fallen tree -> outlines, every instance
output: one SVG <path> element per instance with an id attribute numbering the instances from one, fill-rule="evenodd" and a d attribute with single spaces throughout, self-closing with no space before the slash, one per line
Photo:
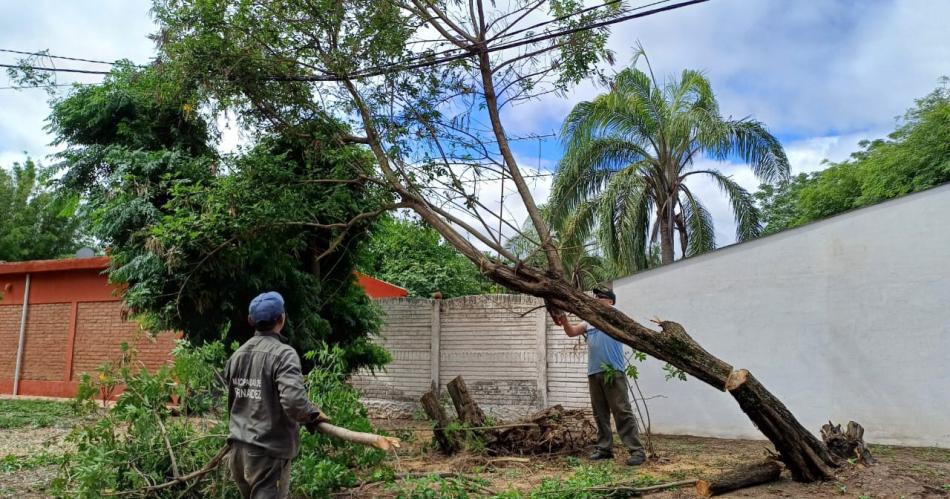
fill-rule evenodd
<path id="1" fill-rule="evenodd" d="M 511 290 L 543 298 L 552 316 L 568 311 L 632 348 L 668 363 L 720 391 L 729 392 L 741 409 L 773 444 L 796 481 L 828 480 L 839 462 L 826 446 L 795 419 L 792 412 L 747 371 L 734 367 L 703 349 L 679 323 L 657 320 L 657 331 L 588 296 L 566 278 L 559 241 L 541 214 L 514 150 L 501 113 L 506 106 L 552 92 L 564 92 L 586 77 L 607 79 L 600 64 L 613 58 L 606 46 L 608 25 L 683 7 L 703 0 L 687 1 L 632 13 L 626 9 L 582 8 L 574 2 L 551 2 L 541 31 L 534 23 L 544 2 L 531 0 L 495 5 L 479 1 L 450 3 L 404 0 L 389 2 L 339 2 L 328 12 L 321 6 L 298 0 L 271 2 L 268 8 L 205 8 L 170 0 L 155 0 L 154 13 L 159 24 L 162 67 L 198 82 L 209 108 L 220 109 L 230 104 L 253 130 L 294 133 L 299 124 L 323 121 L 332 112 L 358 129 L 356 133 L 342 132 L 332 138 L 312 137 L 316 154 L 327 140 L 366 145 L 376 158 L 378 170 L 359 179 L 376 185 L 393 197 L 392 209 L 410 209 L 477 266 L 484 275 Z M 530 235 L 506 215 L 506 207 L 490 207 L 479 197 L 478 184 L 487 177 L 511 184 L 531 223 Z M 759 153 L 762 145 L 738 128 L 736 142 L 713 145 L 720 155 L 740 154 L 757 168 L 788 168 L 783 151 Z M 541 259 L 519 258 L 504 243 L 513 234 L 532 240 Z M 635 150 L 610 149 L 618 166 L 645 160 Z M 607 231 L 615 224 L 643 222 L 625 219 L 622 205 L 615 215 L 600 222 Z M 353 224 L 335 224 L 341 234 L 329 247 L 337 248 Z M 298 220 L 287 223 L 321 225 L 319 220 Z M 644 97 L 634 104 L 650 107 L 652 101 Z M 343 182 L 348 180 L 312 179 L 316 182 Z M 693 142 L 682 153 L 693 155 Z M 604 178 L 584 179 L 593 184 Z"/>

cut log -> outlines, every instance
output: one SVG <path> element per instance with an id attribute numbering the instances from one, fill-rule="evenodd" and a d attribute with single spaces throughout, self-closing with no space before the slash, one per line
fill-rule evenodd
<path id="1" fill-rule="evenodd" d="M 450 422 L 434 390 L 431 390 L 424 394 L 421 400 L 422 405 L 428 417 L 435 422 L 435 427 L 433 431 L 435 440 L 441 452 L 446 455 L 453 455 L 459 450 L 460 445 L 457 439 L 452 435 L 445 431 Z"/>
<path id="2" fill-rule="evenodd" d="M 846 431 L 842 432 L 841 425 L 834 425 L 830 420 L 829 423 L 821 427 L 821 437 L 831 453 L 842 460 L 853 460 L 858 463 L 865 465 L 869 465 L 874 464 L 875 460 L 867 448 L 863 439 L 864 430 L 861 425 L 853 421 L 849 421 Z"/>
<path id="3" fill-rule="evenodd" d="M 783 462 L 790 471 L 794 480 L 802 482 L 811 482 L 833 478 L 833 467 L 837 465 L 837 461 L 822 442 L 800 424 L 786 407 L 757 381 L 747 370 L 743 369 L 728 375 L 726 386 L 741 408 L 750 418 L 756 426 L 775 446 Z"/>
<path id="4" fill-rule="evenodd" d="M 774 481 L 778 479 L 782 470 L 782 465 L 772 458 L 767 460 L 742 467 L 738 469 L 721 474 L 709 480 L 699 480 L 696 484 L 697 494 L 702 497 L 709 497 L 744 488 Z"/>
<path id="5" fill-rule="evenodd" d="M 485 418 L 484 414 L 469 392 L 462 376 L 459 376 L 448 383 L 447 388 L 461 422 L 469 425 L 473 427 L 478 427 L 485 426 Z"/>

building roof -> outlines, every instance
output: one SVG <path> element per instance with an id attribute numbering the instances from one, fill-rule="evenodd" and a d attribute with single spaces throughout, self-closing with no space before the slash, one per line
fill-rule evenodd
<path id="1" fill-rule="evenodd" d="M 77 270 L 106 270 L 109 266 L 109 257 L 103 256 L 98 257 L 82 258 L 73 258 L 50 260 L 38 260 L 15 262 L 0 262 L 0 275 L 32 273 Z"/>
<path id="2" fill-rule="evenodd" d="M 71 258 L 51 260 L 37 260 L 17 262 L 0 262 L 0 275 L 6 275 L 49 272 L 83 270 L 105 270 L 109 267 L 110 259 L 106 256 L 84 258 Z M 359 285 L 363 288 L 367 295 L 374 299 L 400 297 L 408 296 L 408 290 L 384 281 L 356 272 Z"/>
<path id="3" fill-rule="evenodd" d="M 369 297 L 375 299 L 405 297 L 409 295 L 408 290 L 378 279 L 356 272 L 359 284 L 364 290 Z"/>

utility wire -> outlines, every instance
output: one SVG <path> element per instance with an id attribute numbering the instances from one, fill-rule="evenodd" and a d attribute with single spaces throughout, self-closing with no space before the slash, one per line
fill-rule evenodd
<path id="1" fill-rule="evenodd" d="M 387 74 L 441 65 L 470 57 L 480 52 L 476 46 L 466 48 L 464 53 L 440 58 L 432 58 L 433 54 L 424 54 L 403 62 L 380 66 L 345 76 L 317 76 L 313 75 L 293 76 L 277 76 L 269 78 L 275 81 L 332 82 L 341 82 L 349 80 L 368 78 Z M 587 25 L 546 33 L 483 49 L 488 53 L 529 45 L 572 34 L 608 26 L 627 21 L 710 1 L 708 0 L 691 0 L 642 12 L 621 16 Z M 0 64 L 0 67 L 58 72 L 106 75 L 110 72 L 67 68 L 55 68 L 25 65 Z M 452 49 L 455 51 L 464 49 Z"/>
<path id="2" fill-rule="evenodd" d="M 0 64 L 0 67 L 16 69 L 25 69 L 41 71 L 73 73 L 90 74 L 107 75 L 111 73 L 108 71 L 103 71 L 87 70 L 71 68 L 64 68 L 46 67 L 26 65 Z"/>
<path id="3" fill-rule="evenodd" d="M 118 64 L 114 61 L 108 61 L 89 59 L 61 56 L 51 54 L 44 52 L 31 52 L 0 48 L 0 52 L 45 57 L 53 59 L 70 60 L 70 61 L 85 62 L 99 64 L 113 65 Z"/>

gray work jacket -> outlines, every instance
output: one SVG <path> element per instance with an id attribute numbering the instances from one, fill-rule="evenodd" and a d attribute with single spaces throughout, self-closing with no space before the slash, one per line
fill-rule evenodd
<path id="1" fill-rule="evenodd" d="M 299 424 L 310 422 L 319 414 L 319 410 L 309 401 L 302 374 L 300 360 L 295 350 L 285 343 L 286 339 L 276 332 L 258 333 L 242 345 L 229 359 L 225 368 L 225 378 L 228 384 L 228 399 L 230 415 L 230 440 L 261 447 L 269 456 L 282 459 L 294 459 L 299 451 Z"/>

